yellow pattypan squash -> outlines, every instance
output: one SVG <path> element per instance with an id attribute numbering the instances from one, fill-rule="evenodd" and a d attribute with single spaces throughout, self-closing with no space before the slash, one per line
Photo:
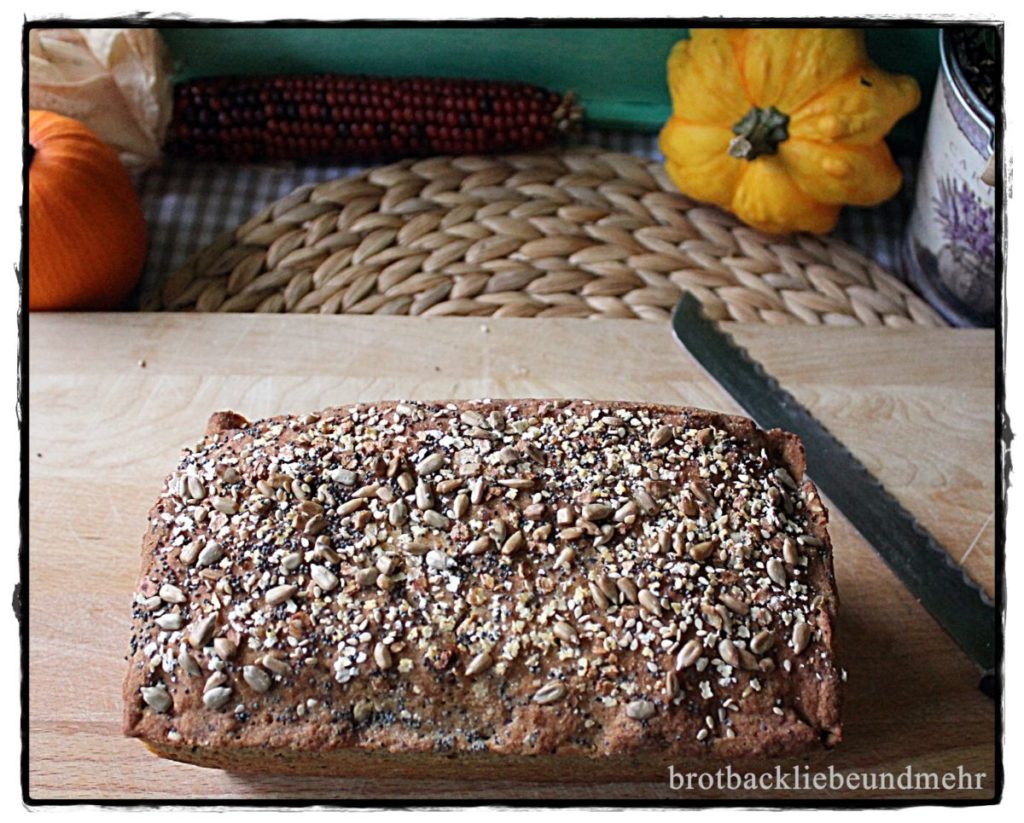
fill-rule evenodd
<path id="1" fill-rule="evenodd" d="M 674 112 L 660 134 L 660 145 L 670 177 L 684 194 L 728 209 L 749 225 L 773 234 L 794 231 L 828 232 L 835 226 L 842 204 L 873 206 L 895 195 L 901 184 L 901 174 L 883 139 L 895 122 L 919 105 L 920 93 L 914 78 L 886 73 L 869 60 L 861 31 L 846 29 L 698 29 L 674 47 L 668 62 L 668 78 Z"/>

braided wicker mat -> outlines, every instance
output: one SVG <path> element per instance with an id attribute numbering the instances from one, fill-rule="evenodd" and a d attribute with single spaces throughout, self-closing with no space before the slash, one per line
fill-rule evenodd
<path id="1" fill-rule="evenodd" d="M 693 291 L 714 319 L 751 322 L 853 325 L 942 326 L 946 323 L 902 282 L 847 245 L 832 238 L 801 235 L 782 238 L 765 236 L 717 209 L 697 204 L 676 192 L 658 162 L 584 147 L 560 152 L 488 157 L 440 157 L 379 167 L 354 177 L 304 185 L 194 255 L 168 281 L 149 308 L 170 310 L 291 312 L 526 317 L 597 317 L 666 321 L 683 290 Z"/>

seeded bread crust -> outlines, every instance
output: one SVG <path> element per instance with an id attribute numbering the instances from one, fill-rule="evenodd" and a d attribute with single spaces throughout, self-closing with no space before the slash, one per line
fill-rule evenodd
<path id="1" fill-rule="evenodd" d="M 381 403 L 328 409 L 316 415 L 249 421 L 230 411 L 213 415 L 205 439 L 185 454 L 149 515 L 124 692 L 124 731 L 165 758 L 239 771 L 367 776 L 387 767 L 393 775 L 589 780 L 606 765 L 610 774 L 664 778 L 664 764 L 713 759 L 748 760 L 795 754 L 840 741 L 841 672 L 835 658 L 833 630 L 838 605 L 825 507 L 804 472 L 804 451 L 797 437 L 779 430 L 761 431 L 748 419 L 691 408 L 612 402 L 522 400 L 445 403 Z"/>

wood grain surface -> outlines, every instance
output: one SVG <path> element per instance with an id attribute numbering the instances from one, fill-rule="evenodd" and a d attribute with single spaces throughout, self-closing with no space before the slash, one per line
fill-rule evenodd
<path id="1" fill-rule="evenodd" d="M 375 798 L 670 801 L 706 796 L 831 799 L 991 796 L 995 784 L 996 706 L 978 690 L 974 667 L 907 592 L 839 512 L 832 512 L 835 561 L 842 604 L 839 628 L 842 660 L 849 674 L 842 746 L 783 766 L 842 772 L 984 771 L 980 790 L 918 791 L 896 794 L 875 791 L 679 792 L 664 782 L 582 784 L 456 783 L 428 780 L 244 777 L 160 760 L 120 734 L 121 690 L 130 611 L 147 511 L 184 445 L 196 442 L 211 411 L 232 408 L 252 418 L 362 400 L 541 396 L 668 402 L 741 411 L 674 343 L 667 327 L 630 321 L 422 319 L 302 316 L 97 314 L 31 316 L 29 358 L 29 791 L 31 798 L 166 799 L 198 798 L 368 800 Z M 986 331 L 731 327 L 737 338 L 860 457 L 988 591 L 994 591 L 994 337 Z"/>

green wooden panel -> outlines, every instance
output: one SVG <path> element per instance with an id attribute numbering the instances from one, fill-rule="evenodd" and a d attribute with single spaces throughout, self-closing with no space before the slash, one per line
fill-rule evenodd
<path id="1" fill-rule="evenodd" d="M 571 90 L 579 96 L 593 124 L 656 131 L 669 114 L 670 107 L 665 80 L 665 61 L 673 43 L 687 35 L 687 28 L 657 27 L 560 27 L 540 25 L 493 28 L 473 26 L 303 28 L 202 26 L 163 29 L 180 77 L 243 73 L 296 73 L 326 71 L 390 75 L 466 76 L 528 81 L 556 90 Z M 938 64 L 937 29 L 887 27 L 868 30 L 869 49 L 877 62 L 889 70 L 913 74 L 929 98 Z M 894 136 L 897 143 L 919 146 L 927 114 L 926 102 L 915 116 L 901 124 Z"/>

